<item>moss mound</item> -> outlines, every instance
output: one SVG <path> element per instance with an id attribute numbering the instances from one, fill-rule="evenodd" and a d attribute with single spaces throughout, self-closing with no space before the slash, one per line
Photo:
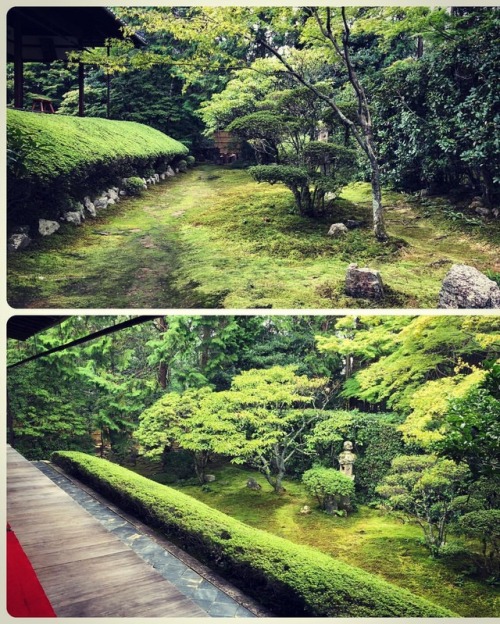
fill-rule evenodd
<path id="1" fill-rule="evenodd" d="M 301 546 L 246 525 L 190 497 L 170 488 L 153 482 L 126 469 L 99 458 L 76 452 L 57 452 L 52 455 L 52 461 L 152 526 L 157 528 L 187 551 L 196 556 L 254 596 L 279 616 L 360 617 L 455 617 L 453 613 L 392 585 L 366 572 L 334 559 L 310 547 Z"/>
<path id="2" fill-rule="evenodd" d="M 40 217 L 56 218 L 61 210 L 70 210 L 72 202 L 81 201 L 86 194 L 97 193 L 118 182 L 121 178 L 136 175 L 147 175 L 164 170 L 168 164 L 187 155 L 188 149 L 179 142 L 150 127 L 134 122 L 55 115 L 45 115 L 13 110 L 7 110 L 8 181 L 8 214 L 10 223 L 33 222 Z"/>

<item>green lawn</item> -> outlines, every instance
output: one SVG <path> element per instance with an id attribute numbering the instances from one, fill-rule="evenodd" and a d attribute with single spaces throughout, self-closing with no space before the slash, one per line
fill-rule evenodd
<path id="1" fill-rule="evenodd" d="M 26 251 L 10 255 L 8 263 L 8 302 L 14 307 L 98 308 L 102 307 L 263 308 L 288 308 L 436 307 L 441 281 L 453 262 L 465 262 L 483 270 L 500 270 L 496 244 L 500 237 L 491 224 L 487 227 L 468 225 L 442 217 L 447 202 L 438 199 L 417 205 L 401 194 L 386 193 L 387 221 L 392 240 L 385 244 L 375 242 L 370 227 L 370 189 L 366 183 L 348 186 L 333 206 L 331 215 L 321 220 L 304 219 L 294 213 L 291 193 L 285 187 L 254 183 L 244 170 L 203 166 L 149 189 L 142 197 L 122 202 L 81 227 L 63 226 L 57 235 L 36 242 Z M 348 298 L 342 293 L 346 270 L 349 262 L 380 269 L 388 294 L 382 302 Z M 365 220 L 366 228 L 350 231 L 345 238 L 334 240 L 326 235 L 330 224 L 350 217 Z"/>
<path id="2" fill-rule="evenodd" d="M 315 501 L 307 495 L 300 483 L 292 481 L 286 482 L 286 493 L 280 496 L 275 495 L 263 477 L 249 470 L 231 466 L 223 466 L 209 470 L 216 475 L 216 481 L 201 488 L 197 485 L 168 484 L 241 521 L 298 543 L 313 546 L 346 562 L 364 569 L 466 617 L 498 617 L 500 613 L 499 592 L 487 584 L 473 580 L 464 573 L 459 564 L 431 558 L 422 543 L 422 532 L 418 527 L 374 509 L 364 506 L 347 518 L 328 516 L 317 509 Z M 252 475 L 262 486 L 261 492 L 246 488 L 246 481 Z M 313 509 L 311 515 L 301 515 L 300 510 L 305 503 Z M 155 480 L 169 480 L 167 475 L 156 475 Z"/>

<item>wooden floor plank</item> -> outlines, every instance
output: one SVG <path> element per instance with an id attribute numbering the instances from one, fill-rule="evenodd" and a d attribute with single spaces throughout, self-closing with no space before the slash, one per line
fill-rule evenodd
<path id="1" fill-rule="evenodd" d="M 181 593 L 154 569 L 102 525 L 47 477 L 10 447 L 7 449 L 7 518 L 32 564 L 47 595 L 59 617 L 206 617 L 206 613 L 195 603 Z"/>

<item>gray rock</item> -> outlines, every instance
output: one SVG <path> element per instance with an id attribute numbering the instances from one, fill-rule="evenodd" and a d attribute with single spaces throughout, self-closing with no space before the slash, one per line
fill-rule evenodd
<path id="1" fill-rule="evenodd" d="M 167 174 L 164 173 L 160 174 L 160 178 L 161 180 L 165 180 L 166 179 L 166 175 Z"/>
<path id="2" fill-rule="evenodd" d="M 365 224 L 363 223 L 365 222 L 352 219 L 349 219 L 346 221 L 346 225 L 348 229 L 353 229 L 360 228 Z"/>
<path id="3" fill-rule="evenodd" d="M 39 219 L 39 223 L 38 230 L 41 235 L 44 236 L 52 235 L 54 233 L 60 228 L 60 224 L 55 221 L 43 219 Z"/>
<path id="4" fill-rule="evenodd" d="M 384 297 L 383 283 L 379 271 L 368 268 L 358 268 L 358 265 L 353 263 L 349 265 L 346 276 L 345 290 L 346 294 L 353 297 L 378 299 Z"/>
<path id="5" fill-rule="evenodd" d="M 476 214 L 480 215 L 482 217 L 487 217 L 491 216 L 491 211 L 487 208 L 483 206 L 477 206 L 475 209 Z"/>
<path id="6" fill-rule="evenodd" d="M 81 225 L 82 221 L 82 212 L 71 211 L 69 212 L 64 213 L 62 220 L 77 225 Z"/>
<path id="7" fill-rule="evenodd" d="M 94 205 L 96 210 L 99 210 L 107 208 L 109 199 L 105 196 L 102 196 L 94 200 Z"/>
<path id="8" fill-rule="evenodd" d="M 117 203 L 115 199 L 111 198 L 110 198 L 107 203 L 108 207 L 110 205 L 115 205 Z"/>
<path id="9" fill-rule="evenodd" d="M 160 181 L 160 177 L 158 173 L 155 173 L 154 176 L 156 182 L 158 183 Z"/>
<path id="10" fill-rule="evenodd" d="M 93 203 L 89 200 L 85 205 L 85 210 L 88 215 L 93 218 L 97 217 L 97 212 L 95 207 Z"/>
<path id="11" fill-rule="evenodd" d="M 342 223 L 335 223 L 337 224 L 332 224 L 328 232 L 328 236 L 333 236 L 331 237 L 338 238 L 343 236 L 348 232 L 348 228 Z"/>
<path id="12" fill-rule="evenodd" d="M 457 264 L 452 266 L 443 281 L 439 297 L 438 308 L 458 308 L 462 309 L 477 308 L 481 309 L 492 308 L 500 308 L 500 287 L 492 280 L 488 278 L 475 268 L 465 265 L 459 265 Z"/>
<path id="13" fill-rule="evenodd" d="M 14 233 L 9 236 L 8 241 L 7 248 L 9 252 L 19 251 L 29 246 L 31 240 L 27 233 Z"/>
<path id="14" fill-rule="evenodd" d="M 107 194 L 106 192 L 107 197 L 116 201 L 119 197 L 119 196 L 118 192 L 113 189 L 115 188 L 110 188 L 112 189 L 108 189 Z"/>
<path id="15" fill-rule="evenodd" d="M 254 479 L 253 478 L 249 478 L 247 481 L 246 486 L 247 488 L 255 490 L 260 490 L 262 489 L 260 484 Z"/>
<path id="16" fill-rule="evenodd" d="M 167 169 L 166 173 L 167 177 L 172 177 L 176 175 L 174 171 L 171 166 L 168 166 Z"/>
<path id="17" fill-rule="evenodd" d="M 123 197 L 127 195 L 126 191 L 124 190 L 120 190 L 119 193 L 120 196 Z"/>
<path id="18" fill-rule="evenodd" d="M 205 481 L 208 482 L 214 482 L 216 479 L 215 475 L 211 474 L 206 474 L 205 477 Z"/>

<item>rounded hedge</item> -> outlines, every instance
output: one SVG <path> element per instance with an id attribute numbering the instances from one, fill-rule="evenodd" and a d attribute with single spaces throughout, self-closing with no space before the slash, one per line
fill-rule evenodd
<path id="1" fill-rule="evenodd" d="M 57 452 L 52 455 L 52 461 L 149 525 L 163 532 L 167 537 L 267 606 L 278 616 L 356 617 L 455 617 L 453 613 L 371 574 L 337 560 L 313 548 L 299 545 L 261 530 L 250 527 L 180 492 L 154 482 L 106 460 L 78 452 Z"/>
<path id="2" fill-rule="evenodd" d="M 7 163 L 8 219 L 10 225 L 35 224 L 39 218 L 57 219 L 73 200 L 82 201 L 85 195 L 97 194 L 119 183 L 120 179 L 134 176 L 143 176 L 148 171 L 163 172 L 174 159 L 184 157 L 189 152 L 185 146 L 157 130 L 135 122 L 56 115 L 46 115 L 14 110 L 7 110 Z"/>

